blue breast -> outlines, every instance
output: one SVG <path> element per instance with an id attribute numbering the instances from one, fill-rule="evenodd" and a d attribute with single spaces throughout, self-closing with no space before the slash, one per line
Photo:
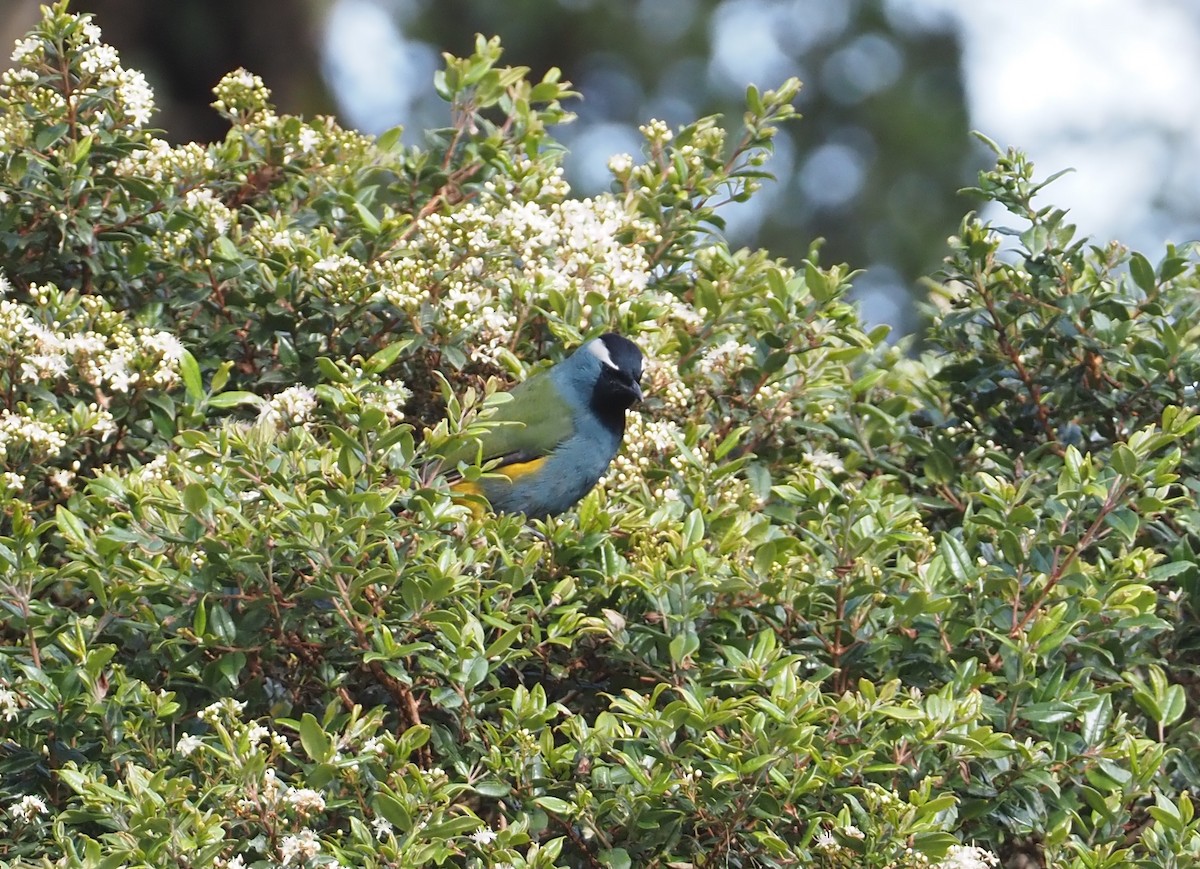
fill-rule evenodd
<path id="1" fill-rule="evenodd" d="M 590 353 L 578 352 L 549 372 L 572 415 L 573 433 L 552 452 L 539 470 L 512 483 L 488 480 L 483 483 L 484 493 L 495 510 L 503 512 L 522 512 L 534 519 L 567 511 L 591 491 L 608 468 L 620 447 L 622 432 L 605 426 L 590 407 L 592 389 L 599 374 L 599 361 Z"/>

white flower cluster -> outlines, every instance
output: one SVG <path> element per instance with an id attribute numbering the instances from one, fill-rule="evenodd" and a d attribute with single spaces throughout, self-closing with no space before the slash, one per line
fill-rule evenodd
<path id="1" fill-rule="evenodd" d="M 146 484 L 154 484 L 167 482 L 170 474 L 170 469 L 168 463 L 168 455 L 160 454 L 153 459 L 130 474 L 128 478 L 131 482 L 136 482 Z"/>
<path id="2" fill-rule="evenodd" d="M 203 740 L 194 734 L 186 734 L 177 741 L 175 748 L 176 753 L 183 757 L 188 757 L 203 745 Z"/>
<path id="3" fill-rule="evenodd" d="M 214 89 L 217 100 L 211 105 L 223 114 L 253 117 L 269 111 L 270 91 L 260 77 L 241 68 L 225 75 Z"/>
<path id="4" fill-rule="evenodd" d="M 680 378 L 678 365 L 671 361 L 652 359 L 647 364 L 644 373 L 644 387 L 647 394 L 652 395 L 661 402 L 670 413 L 686 414 L 692 406 L 693 392 Z"/>
<path id="5" fill-rule="evenodd" d="M 214 235 L 218 236 L 225 235 L 236 220 L 236 213 L 219 200 L 211 189 L 203 188 L 195 188 L 188 191 L 183 198 L 186 206 L 204 227 Z"/>
<path id="6" fill-rule="evenodd" d="M 289 787 L 284 794 L 284 800 L 294 807 L 298 815 L 303 816 L 318 813 L 325 810 L 326 804 L 324 797 L 316 790 L 309 788 L 301 788 Z"/>
<path id="7" fill-rule="evenodd" d="M 816 836 L 815 849 L 828 854 L 834 854 L 845 849 L 838 841 L 837 835 L 831 830 L 823 830 Z M 839 827 L 837 832 L 844 837 L 863 840 L 866 836 L 857 826 L 850 824 Z"/>
<path id="8" fill-rule="evenodd" d="M 150 138 L 144 149 L 136 151 L 112 163 L 110 168 L 119 176 L 144 178 L 156 184 L 172 181 L 207 177 L 216 167 L 210 150 L 195 142 L 174 146 L 162 139 Z"/>
<path id="9" fill-rule="evenodd" d="M 948 850 L 944 859 L 935 863 L 925 855 L 910 848 L 906 848 L 901 864 L 889 863 L 889 865 L 902 865 L 906 867 L 929 867 L 929 869 L 994 869 L 1000 865 L 999 857 L 985 849 L 974 846 L 953 845 Z M 848 850 L 838 842 L 838 834 L 847 838 L 862 840 L 866 835 L 855 825 L 847 825 L 837 829 L 837 834 L 832 830 L 821 830 L 813 844 L 816 851 L 831 855 Z"/>
<path id="10" fill-rule="evenodd" d="M 583 312 L 600 303 L 615 311 L 631 298 L 647 291 L 652 269 L 641 245 L 628 243 L 626 236 L 650 232 L 616 197 L 604 196 L 580 200 L 565 200 L 566 186 L 555 173 L 542 186 L 528 193 L 518 186 L 507 192 L 489 188 L 496 198 L 466 204 L 451 212 L 430 214 L 422 219 L 412 237 L 412 251 L 394 261 L 372 265 L 372 277 L 378 281 L 377 298 L 404 310 L 415 318 L 424 304 L 432 305 L 446 333 L 469 337 L 477 345 L 476 358 L 495 361 L 497 353 L 511 344 L 519 319 L 518 312 L 551 295 L 575 301 Z"/>
<path id="11" fill-rule="evenodd" d="M 639 126 L 639 130 L 645 139 L 653 145 L 663 145 L 670 142 L 673 138 L 673 133 L 669 126 L 666 122 L 659 119 L 653 119 L 645 124 Z"/>
<path id="12" fill-rule="evenodd" d="M 627 417 L 624 444 L 621 452 L 614 460 L 605 478 L 606 483 L 610 481 L 619 487 L 623 487 L 642 479 L 645 470 L 670 464 L 678 468 L 682 460 L 679 456 L 676 438 L 680 433 L 678 425 L 670 419 L 647 420 L 641 413 L 629 413 Z"/>
<path id="13" fill-rule="evenodd" d="M 615 176 L 620 177 L 628 174 L 632 169 L 634 165 L 634 160 L 632 156 L 626 153 L 622 153 L 611 156 L 607 165 L 609 169 Z"/>
<path id="14" fill-rule="evenodd" d="M 113 88 L 116 94 L 117 105 L 122 108 L 130 126 L 139 130 L 148 123 L 154 112 L 155 106 L 153 93 L 141 71 L 125 69 L 117 66 L 100 72 L 99 79 L 100 86 Z"/>
<path id="15" fill-rule="evenodd" d="M 703 353 L 698 361 L 698 368 L 707 374 L 717 373 L 730 374 L 747 365 L 753 361 L 755 353 L 754 348 L 733 338 L 729 338 L 719 344 L 710 348 Z"/>
<path id="16" fill-rule="evenodd" d="M 17 693 L 10 688 L 6 680 L 0 679 L 0 720 L 7 722 L 12 722 L 16 720 L 22 704 L 20 698 Z"/>
<path id="17" fill-rule="evenodd" d="M 413 394 L 401 380 L 388 379 L 367 386 L 358 393 L 364 405 L 377 408 L 382 411 L 390 423 L 395 424 L 403 421 L 405 415 L 404 408 Z"/>
<path id="18" fill-rule="evenodd" d="M 998 856 L 987 850 L 974 846 L 955 845 L 950 847 L 944 860 L 936 864 L 935 869 L 991 869 L 1000 865 Z"/>
<path id="19" fill-rule="evenodd" d="M 304 425 L 318 404 L 316 392 L 310 388 L 298 384 L 284 390 L 276 395 L 263 406 L 260 421 L 282 426 Z"/>
<path id="20" fill-rule="evenodd" d="M 303 829 L 297 834 L 284 836 L 279 848 L 279 858 L 282 865 L 286 866 L 294 864 L 299 865 L 305 863 L 321 851 L 321 843 L 316 833 L 309 829 Z"/>
<path id="21" fill-rule="evenodd" d="M 221 724 L 223 725 L 240 723 L 242 713 L 246 706 L 245 702 L 226 697 L 211 704 L 201 711 L 197 717 L 202 721 L 211 725 Z"/>
<path id="22" fill-rule="evenodd" d="M 0 113 L 0 152 L 12 152 L 18 150 L 28 140 L 30 132 L 30 126 L 27 120 L 12 113 Z M 7 70 L 0 74 L 0 100 L 4 100 L 4 92 L 10 88 L 15 74 L 13 70 Z M 0 204 L 6 204 L 9 200 L 9 193 L 0 191 Z"/>
<path id="23" fill-rule="evenodd" d="M 27 416 L 23 413 L 14 413 L 6 408 L 0 410 L 0 460 L 6 459 L 21 448 L 28 450 L 30 458 L 36 461 L 55 458 L 66 446 L 68 437 L 58 428 L 64 423 L 53 424 L 44 420 Z M 15 479 L 10 479 L 5 484 L 17 483 Z"/>
<path id="24" fill-rule="evenodd" d="M 56 383 L 76 378 L 111 395 L 128 392 L 135 388 L 167 389 L 179 381 L 179 365 L 185 349 L 172 334 L 142 327 L 135 330 L 100 297 L 62 293 L 53 285 L 30 286 L 30 295 L 37 308 L 0 298 L 0 352 L 19 363 L 19 375 L 22 382 L 53 388 Z M 111 417 L 96 407 L 101 427 L 111 428 Z"/>
<path id="25" fill-rule="evenodd" d="M 311 268 L 312 281 L 320 296 L 336 303 L 358 303 L 366 300 L 368 271 L 361 261 L 347 254 L 334 254 L 322 258 L 313 264 Z"/>
<path id="26" fill-rule="evenodd" d="M 49 809 L 42 798 L 27 794 L 10 807 L 10 812 L 14 819 L 24 823 L 30 823 L 38 817 L 49 813 Z"/>
<path id="27" fill-rule="evenodd" d="M 191 218 L 191 223 L 168 230 L 164 227 L 149 240 L 149 253 L 152 258 L 170 261 L 190 262 L 199 260 L 205 266 L 214 240 L 227 234 L 237 221 L 237 212 L 219 199 L 212 189 L 191 186 L 183 195 L 183 208 L 178 212 Z M 170 174 L 172 165 L 182 166 L 195 163 L 195 155 L 187 153 L 186 148 L 172 150 L 167 156 L 159 156 L 155 151 L 145 151 L 124 160 L 117 168 L 122 174 L 158 176 Z M 190 165 L 180 171 L 195 167 Z"/>
<path id="28" fill-rule="evenodd" d="M 43 44 L 41 39 L 32 35 L 16 41 L 15 46 L 10 56 L 12 63 L 20 64 L 39 59 L 42 55 Z"/>
<path id="29" fill-rule="evenodd" d="M 69 47 L 78 51 L 79 80 L 71 87 L 69 97 L 72 113 L 83 134 L 91 134 L 97 127 L 125 124 L 134 129 L 140 129 L 148 123 L 155 109 L 153 93 L 142 72 L 121 67 L 118 51 L 112 46 L 101 42 L 101 30 L 85 16 L 77 16 L 83 23 L 75 30 L 79 41 Z M 4 78 L 6 88 L 32 88 L 31 92 L 24 94 L 26 101 L 42 109 L 59 110 L 67 108 L 67 100 L 55 90 L 39 85 L 35 67 L 46 61 L 43 39 L 37 35 L 18 40 L 10 58 L 19 67 Z M 0 98 L 16 95 L 0 93 Z M 98 108 L 102 103 L 110 108 Z"/>

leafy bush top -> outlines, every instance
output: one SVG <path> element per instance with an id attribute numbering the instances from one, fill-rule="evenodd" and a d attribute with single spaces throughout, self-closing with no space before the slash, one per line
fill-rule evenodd
<path id="1" fill-rule="evenodd" d="M 811 257 L 795 267 L 721 241 L 720 203 L 750 196 L 799 84 L 749 94 L 739 139 L 708 117 L 678 130 L 648 122 L 643 155 L 613 157 L 611 193 L 573 200 L 547 128 L 567 120 L 568 84 L 499 65 L 499 44 L 481 38 L 471 58 L 449 58 L 434 84 L 451 105 L 452 125 L 417 149 L 274 111 L 261 80 L 238 70 L 217 86 L 215 107 L 231 122 L 225 141 L 172 147 L 146 131 L 153 100 L 140 74 L 124 69 L 91 20 L 51 7 L 0 81 L 0 606 L 0 861 L 71 866 L 989 866 L 1033 859 L 1073 867 L 1189 865 L 1200 853 L 1189 787 L 1195 780 L 1194 596 L 1196 584 L 1196 259 L 1188 247 L 1159 261 L 1078 241 L 1059 210 L 1034 207 L 1034 170 L 1018 152 L 1002 153 L 976 193 L 1007 205 L 1023 223 L 1017 232 L 965 220 L 935 291 L 928 351 L 915 359 L 863 328 L 846 295 L 853 273 Z M 651 357 L 647 400 L 605 482 L 570 515 L 529 527 L 518 517 L 477 516 L 450 498 L 440 459 L 479 434 L 495 391 L 606 328 L 634 336 Z"/>

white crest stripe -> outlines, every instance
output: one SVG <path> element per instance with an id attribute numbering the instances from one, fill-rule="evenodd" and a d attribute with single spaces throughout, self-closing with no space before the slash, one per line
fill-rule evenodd
<path id="1" fill-rule="evenodd" d="M 618 366 L 613 360 L 607 346 L 603 340 L 599 339 L 595 339 L 586 345 L 589 352 L 597 358 L 604 364 L 613 369 L 618 371 Z"/>

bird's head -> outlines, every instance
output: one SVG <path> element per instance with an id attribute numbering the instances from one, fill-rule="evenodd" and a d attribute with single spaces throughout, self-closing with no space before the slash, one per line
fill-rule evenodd
<path id="1" fill-rule="evenodd" d="M 640 382 L 643 371 L 643 356 L 637 345 L 628 339 L 615 333 L 607 333 L 585 343 L 577 353 L 590 355 L 598 364 L 590 403 L 598 412 L 609 413 L 622 412 L 643 398 Z"/>

